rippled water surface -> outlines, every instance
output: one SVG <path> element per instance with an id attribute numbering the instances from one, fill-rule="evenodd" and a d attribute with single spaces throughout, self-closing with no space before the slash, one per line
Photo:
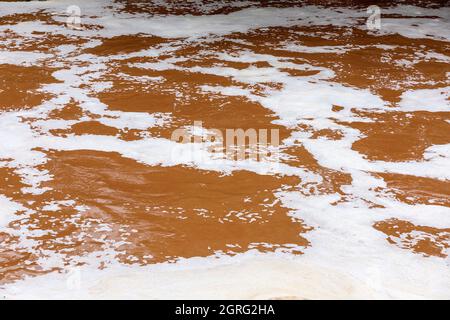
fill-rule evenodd
<path id="1" fill-rule="evenodd" d="M 0 2 L 0 283 L 5 296 L 53 295 L 37 285 L 42 278 L 64 297 L 66 276 L 79 267 L 88 278 L 95 273 L 115 289 L 115 269 L 127 280 L 157 265 L 163 275 L 179 265 L 190 265 L 183 279 L 199 266 L 212 265 L 201 272 L 211 281 L 231 281 L 232 274 L 244 277 L 258 269 L 269 279 L 279 272 L 294 280 L 295 265 L 272 266 L 277 263 L 305 263 L 316 285 L 344 288 L 332 297 L 450 297 L 450 42 L 450 8 L 437 4 L 383 4 L 381 29 L 367 30 L 367 5 L 329 2 L 200 2 L 85 1 L 50 1 L 46 2 Z M 277 131 L 279 143 L 266 159 L 221 158 L 200 140 L 202 134 L 232 129 Z M 304 297 L 282 285 L 270 289 L 267 296 Z M 185 144 L 170 138 L 178 128 L 198 137 Z M 92 290 L 87 283 L 79 296 L 103 294 L 110 288 L 104 284 Z M 255 267 L 251 261 L 266 258 L 274 259 Z M 319 269 L 331 276 L 335 271 L 337 279 L 321 277 Z M 165 286 L 162 279 L 151 286 Z"/>

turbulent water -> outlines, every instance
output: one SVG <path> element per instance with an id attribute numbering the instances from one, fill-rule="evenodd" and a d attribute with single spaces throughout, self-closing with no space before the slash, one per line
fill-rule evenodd
<path id="1" fill-rule="evenodd" d="M 140 298 L 450 298 L 450 30 L 450 8 L 440 5 L 383 4 L 380 25 L 370 25 L 374 11 L 363 4 L 342 6 L 338 2 L 240 1 L 72 1 L 0 2 L 0 294 L 6 298 L 136 297 Z M 233 128 L 269 134 L 269 140 L 279 138 L 266 157 L 228 158 L 222 145 L 204 139 L 212 132 L 225 133 Z M 172 138 L 177 129 L 193 138 L 183 142 Z M 246 155 L 253 145 L 244 144 Z"/>

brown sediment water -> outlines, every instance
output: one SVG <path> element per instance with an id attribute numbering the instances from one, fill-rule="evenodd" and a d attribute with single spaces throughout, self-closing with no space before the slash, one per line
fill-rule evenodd
<path id="1" fill-rule="evenodd" d="M 52 83 L 57 80 L 51 76 L 52 70 L 33 66 L 16 66 L 4 64 L 0 64 L 0 108 L 3 110 L 30 108 L 35 107 L 51 96 L 37 90 L 43 85 L 47 83 Z"/>
<path id="2" fill-rule="evenodd" d="M 0 194 L 23 206 L 4 230 L 0 230 L 0 284 L 61 269 L 63 265 L 84 264 L 86 256 L 96 256 L 105 267 L 104 254 L 120 263 L 144 265 L 163 262 L 174 262 L 182 258 L 234 255 L 252 250 L 263 252 L 285 252 L 296 256 L 316 248 L 308 236 L 323 227 L 302 218 L 302 204 L 294 210 L 280 200 L 279 192 L 292 193 L 298 197 L 337 195 L 331 205 L 366 203 L 364 210 L 386 208 L 386 201 L 396 201 L 402 205 L 422 205 L 450 207 L 450 182 L 444 178 L 378 170 L 329 166 L 299 139 L 290 144 L 286 142 L 297 133 L 307 135 L 308 141 L 339 143 L 349 140 L 349 129 L 359 132 L 348 149 L 359 154 L 368 163 L 377 162 L 396 163 L 411 162 L 426 163 L 424 155 L 428 148 L 450 144 L 450 111 L 425 111 L 429 102 L 423 100 L 424 110 L 404 111 L 398 107 L 404 92 L 449 87 L 449 62 L 437 56 L 449 56 L 449 43 L 443 40 L 410 38 L 397 34 L 374 34 L 356 27 L 320 26 L 269 27 L 196 40 L 135 33 L 109 37 L 81 32 L 74 35 L 44 33 L 27 36 L 8 31 L 0 36 L 0 50 L 52 54 L 39 63 L 0 63 L 0 116 L 32 110 L 34 114 L 17 114 L 17 121 L 27 126 L 37 142 L 29 147 L 26 140 L 15 146 L 23 154 L 0 158 Z M 278 130 L 281 144 L 280 164 L 291 168 L 285 172 L 259 172 L 255 169 L 236 166 L 231 172 L 202 168 L 191 162 L 176 165 L 164 160 L 149 164 L 139 156 L 148 150 L 121 150 L 147 139 L 170 139 L 175 129 L 193 125 L 196 120 L 206 129 Z M 331 116 L 297 118 L 298 123 L 289 126 L 280 121 L 282 112 L 267 107 L 265 98 L 282 93 L 288 82 L 297 80 L 335 84 L 372 93 L 385 103 L 384 109 L 345 107 L 330 102 Z M 393 218 L 376 222 L 370 229 L 385 234 L 389 245 L 427 256 L 445 258 L 450 241 L 450 229 L 419 225 L 410 221 Z M 237 12 L 243 8 L 226 4 L 207 13 L 171 2 L 169 6 L 142 6 L 133 1 L 125 3 L 122 10 L 130 14 L 210 15 Z M 352 175 L 357 169 L 385 183 L 384 187 L 369 189 L 381 199 L 354 193 L 349 187 L 357 184 Z M 42 12 L 35 15 L 17 14 L 0 18 L 0 27 L 36 21 L 57 26 L 63 24 Z M 133 121 L 115 126 L 114 120 L 138 114 L 168 117 L 160 124 L 133 128 Z M 49 84 L 66 86 L 64 90 L 75 94 L 55 100 L 55 91 L 42 89 Z M 81 69 L 66 80 L 55 79 L 54 71 Z M 29 159 L 12 159 L 37 152 L 45 159 L 37 164 Z M 74 45 L 74 50 L 66 57 L 55 53 L 61 45 Z M 51 266 L 41 262 L 54 254 L 63 261 Z M 46 176 L 37 183 L 39 191 L 26 191 L 39 174 Z M 294 4 L 268 1 L 259 6 L 288 7 Z M 325 68 L 333 76 L 317 79 Z M 338 156 L 339 149 L 330 148 L 328 157 Z M 240 54 L 249 54 L 253 59 L 239 59 Z M 257 80 L 265 71 L 268 75 L 266 80 Z M 352 117 L 339 117 L 350 109 Z M 234 89 L 231 93 L 209 88 Z M 436 53 L 435 57 L 425 58 L 428 52 Z M 94 45 L 84 47 L 90 41 L 99 41 Z M 101 30 L 98 25 L 87 30 Z M 153 54 L 139 54 L 148 49 Z M 316 120 L 325 128 L 312 124 Z M 318 215 L 327 213 L 317 208 Z M 305 212 L 312 209 L 305 203 Z M 100 91 L 95 85 L 105 85 Z"/>
<path id="3" fill-rule="evenodd" d="M 168 42 L 171 40 L 159 37 L 151 36 L 140 35 L 142 36 L 130 35 L 126 35 L 124 36 L 119 36 L 107 39 L 103 39 L 101 44 L 92 48 L 85 50 L 85 52 L 97 55 L 122 54 L 137 52 L 144 49 L 148 49 L 153 46 Z"/>
<path id="4" fill-rule="evenodd" d="M 312 229 L 299 220 L 288 216 L 288 212 L 273 195 L 275 189 L 294 188 L 299 182 L 299 178 L 266 176 L 240 171 L 225 177 L 216 172 L 201 171 L 185 167 L 149 167 L 113 153 L 86 151 L 52 152 L 45 167 L 54 175 L 54 179 L 42 186 L 52 188 L 45 195 L 31 197 L 35 201 L 31 207 L 37 211 L 22 221 L 14 223 L 15 228 L 24 223 L 27 229 L 39 230 L 44 234 L 32 239 L 38 242 L 33 248 L 34 252 L 53 251 L 66 254 L 70 257 L 103 250 L 113 245 L 117 252 L 117 258 L 124 263 L 137 263 L 142 264 L 169 261 L 182 257 L 205 256 L 221 252 L 232 255 L 252 249 L 263 251 L 282 250 L 299 254 L 310 243 L 300 235 Z M 80 213 L 70 207 L 63 207 L 56 212 L 42 209 L 49 199 L 54 200 L 76 199 L 77 203 L 87 208 Z M 39 271 L 39 266 L 20 259 L 26 252 L 19 250 L 11 273 L 22 272 L 28 274 Z M 12 260 L 5 258 L 1 269 L 6 269 Z M 16 256 L 13 252 L 7 250 L 3 255 Z M 27 258 L 33 257 L 33 253 L 28 253 Z"/>
<path id="5" fill-rule="evenodd" d="M 374 122 L 360 123 L 355 122 L 349 125 L 356 128 L 366 135 L 366 137 L 355 142 L 351 148 L 364 154 L 370 159 L 375 160 L 398 161 L 418 160 L 422 159 L 425 149 L 433 145 L 443 145 L 450 142 L 450 123 L 448 122 L 449 116 L 449 112 L 387 112 L 387 113 L 367 115 Z"/>
<path id="6" fill-rule="evenodd" d="M 445 250 L 449 248 L 450 232 L 450 228 L 442 229 L 425 226 L 416 225 L 410 222 L 394 219 L 383 221 L 381 221 L 374 224 L 374 228 L 386 234 L 388 242 L 400 246 L 401 248 L 408 249 L 426 256 L 446 257 Z"/>
<path id="7" fill-rule="evenodd" d="M 434 204 L 446 206 L 450 206 L 450 189 L 447 181 L 406 175 L 387 173 L 378 173 L 387 184 L 388 190 L 394 193 L 397 198 L 401 201 L 410 204 Z"/>

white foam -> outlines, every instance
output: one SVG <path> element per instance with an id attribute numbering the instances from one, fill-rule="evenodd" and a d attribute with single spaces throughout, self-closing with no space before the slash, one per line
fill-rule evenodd
<path id="1" fill-rule="evenodd" d="M 26 209 L 21 205 L 20 204 L 13 201 L 5 196 L 1 194 L 0 195 L 0 205 L 1 209 L 0 218 L 0 227 L 4 227 L 8 225 L 8 223 L 16 219 L 18 217 L 14 214 L 18 211 Z"/>
<path id="2" fill-rule="evenodd" d="M 425 89 L 409 90 L 404 92 L 401 96 L 401 100 L 399 104 L 399 111 L 421 111 L 442 112 L 446 112 L 450 111 L 450 87 L 443 87 L 445 88 L 429 89 Z"/>
<path id="3" fill-rule="evenodd" d="M 49 58 L 53 57 L 53 55 L 38 52 L 18 51 L 10 51 L 0 50 L 0 64 L 6 64 L 19 65 L 30 66 L 34 64 Z"/>
<path id="4" fill-rule="evenodd" d="M 447 288 L 449 284 L 449 275 L 442 272 L 447 268 L 428 260 L 420 264 L 406 265 L 414 261 L 414 257 L 404 260 L 389 261 L 394 255 L 388 254 L 378 262 L 380 269 L 367 267 L 361 275 L 329 267 L 332 262 L 328 257 L 322 257 L 326 263 L 316 263 L 318 259 L 312 260 L 295 258 L 285 255 L 267 255 L 263 256 L 249 252 L 235 257 L 209 258 L 192 258 L 173 265 L 161 264 L 142 267 L 131 267 L 115 265 L 103 270 L 86 267 L 66 269 L 65 273 L 54 273 L 5 286 L 0 292 L 6 299 L 147 299 L 208 299 L 213 296 L 218 299 L 266 299 L 275 298 L 318 299 L 420 299 L 427 298 L 444 299 L 448 298 Z M 392 278 L 392 269 L 404 268 L 404 272 Z M 346 260 L 347 268 L 353 269 L 355 262 Z M 30 288 L 39 288 L 39 290 L 30 290 Z"/>
<path id="5" fill-rule="evenodd" d="M 69 121 L 48 119 L 48 113 L 75 101 L 85 113 L 93 113 L 97 121 L 116 128 L 145 130 L 155 126 L 162 126 L 173 120 L 169 114 L 113 111 L 93 96 L 98 92 L 108 90 L 110 83 L 99 81 L 108 71 L 111 62 L 137 57 L 155 57 L 173 51 L 182 44 L 182 40 L 153 49 L 106 57 L 78 53 L 74 46 L 59 46 L 56 51 L 70 56 L 62 59 L 36 52 L 30 53 L 1 51 L 0 62 L 30 65 L 45 62 L 61 69 L 52 75 L 62 82 L 42 86 L 41 91 L 53 94 L 54 98 L 29 111 L 5 112 L 0 113 L 1 164 L 14 169 L 28 187 L 21 191 L 40 194 L 47 190 L 40 184 L 52 178 L 49 172 L 37 168 L 48 161 L 45 153 L 35 150 L 86 150 L 116 152 L 123 156 L 151 166 L 188 165 L 200 170 L 213 170 L 227 174 L 237 170 L 245 170 L 262 174 L 297 175 L 308 188 L 298 187 L 303 192 L 279 191 L 276 195 L 293 216 L 316 228 L 304 235 L 311 243 L 302 256 L 295 257 L 285 254 L 258 255 L 251 251 L 232 258 L 224 256 L 186 259 L 174 264 L 160 264 L 143 267 L 119 265 L 113 261 L 120 243 L 104 243 L 104 251 L 76 258 L 73 263 L 81 261 L 89 264 L 79 270 L 81 277 L 80 288 L 72 289 L 74 272 L 69 274 L 53 273 L 7 285 L 0 292 L 8 298 L 187 298 L 262 298 L 285 297 L 314 298 L 445 298 L 450 297 L 449 258 L 426 258 L 388 243 L 385 235 L 372 227 L 374 222 L 392 218 L 402 219 L 421 225 L 448 228 L 450 213 L 448 208 L 436 205 L 406 205 L 380 189 L 386 189 L 386 182 L 375 176 L 375 172 L 390 172 L 450 180 L 450 145 L 434 145 L 426 149 L 423 161 L 396 162 L 370 161 L 350 147 L 364 135 L 340 123 L 356 121 L 373 121 L 356 115 L 351 109 L 367 110 L 376 112 L 397 111 L 449 111 L 448 88 L 415 90 L 404 92 L 398 107 L 390 107 L 378 96 L 370 92 L 333 82 L 334 73 L 329 69 L 306 64 L 300 65 L 269 55 L 256 54 L 248 50 L 234 54 L 211 52 L 205 50 L 205 54 L 217 54 L 218 59 L 242 62 L 266 61 L 270 65 L 265 68 L 250 67 L 242 70 L 223 67 L 181 67 L 175 64 L 188 58 L 170 58 L 160 62 L 134 64 L 130 66 L 158 70 L 178 70 L 225 76 L 243 84 L 256 85 L 275 81 L 283 85 L 281 90 L 266 89 L 261 96 L 244 87 L 201 86 L 202 91 L 243 96 L 274 112 L 278 123 L 294 130 L 293 135 L 285 140 L 278 152 L 293 145 L 303 145 L 321 166 L 351 175 L 352 183 L 341 188 L 344 194 L 323 194 L 313 187 L 323 179 L 308 170 L 278 163 L 249 161 L 232 161 L 214 158 L 201 143 L 178 144 L 173 141 L 144 135 L 140 141 L 126 141 L 110 136 L 90 135 L 55 137 L 48 133 L 50 129 L 67 128 L 77 122 L 91 120 L 88 116 Z M 357 22 L 367 17 L 366 10 L 328 9 L 312 6 L 296 8 L 250 8 L 224 15 L 198 16 L 159 16 L 135 15 L 116 12 L 120 5 L 106 1 L 84 2 L 68 0 L 62 1 L 30 2 L 25 7 L 12 3 L 0 3 L 0 15 L 12 14 L 16 8 L 20 12 L 31 12 L 41 9 L 60 13 L 53 18 L 64 22 L 66 18 L 62 13 L 68 5 L 78 4 L 82 10 L 82 23 L 100 25 L 99 29 L 82 31 L 36 21 L 0 26 L 0 32 L 9 29 L 21 36 L 31 37 L 33 31 L 43 31 L 91 39 L 80 48 L 94 47 L 102 42 L 94 37 L 111 37 L 119 35 L 144 33 L 166 37 L 189 37 L 193 43 L 211 40 L 218 36 L 270 26 L 314 25 L 355 26 L 366 28 Z M 450 39 L 448 24 L 448 11 L 399 6 L 385 12 L 417 16 L 435 15 L 440 18 L 382 19 L 382 29 L 374 34 L 398 34 L 413 38 Z M 1 195 L 0 204 L 4 210 L 0 224 L 4 226 L 16 217 L 13 213 L 23 208 Z M 300 124 L 316 130 L 329 129 L 339 131 L 343 137 L 339 141 L 325 138 L 313 139 L 310 131 L 296 130 Z M 45 268 L 62 267 L 65 257 L 63 253 L 43 252 L 39 264 Z M 285 50 L 308 52 L 340 52 L 359 48 L 345 47 L 310 47 L 296 45 L 284 46 Z M 35 244 L 30 238 L 50 231 L 26 229 L 14 230 L 22 245 L 32 251 Z M 82 211 L 88 209 L 76 201 L 68 203 L 54 201 L 46 204 L 41 210 L 57 210 L 65 204 Z M 285 68 L 320 71 L 312 76 L 294 77 L 281 70 Z M 418 60 L 437 59 L 444 62 L 444 55 L 417 55 Z M 102 271 L 97 269 L 99 259 L 108 262 L 108 267 Z M 127 80 L 158 82 L 161 78 L 135 78 Z M 345 108 L 338 112 L 331 111 L 334 104 Z"/>
<path id="6" fill-rule="evenodd" d="M 339 46 L 307 46 L 289 43 L 280 49 L 291 51 L 294 52 L 315 53 L 333 53 L 335 54 L 344 53 L 351 49 L 353 47 Z"/>
<path id="7" fill-rule="evenodd" d="M 145 33 L 169 38 L 184 37 L 203 37 L 209 35 L 223 35 L 235 32 L 246 32 L 252 29 L 275 26 L 290 26 L 297 25 L 304 26 L 317 25 L 321 26 L 330 25 L 341 27 L 356 26 L 366 29 L 365 25 L 361 26 L 358 20 L 370 17 L 365 9 L 333 8 L 326 8 L 314 6 L 306 6 L 286 8 L 245 8 L 228 14 L 204 15 L 164 16 L 152 15 L 119 13 L 121 6 L 106 0 L 102 1 L 91 2 L 71 0 L 49 1 L 41 3 L 34 2 L 18 9 L 16 4 L 6 3 L 0 4 L 2 15 L 17 13 L 28 13 L 43 10 L 55 14 L 53 18 L 57 21 L 65 23 L 67 19 L 66 9 L 70 6 L 75 5 L 81 9 L 82 24 L 102 26 L 100 29 L 81 31 L 55 25 L 48 25 L 41 21 L 22 22 L 11 26 L 0 26 L 0 31 L 9 29 L 20 34 L 31 35 L 33 31 L 38 31 L 76 35 L 84 35 L 110 37 L 127 34 Z M 449 15 L 448 7 L 439 10 L 427 8 L 420 8 L 412 6 L 398 6 L 390 8 L 385 12 L 421 17 L 413 19 L 391 18 L 382 20 L 382 29 L 376 32 L 383 34 L 398 33 L 407 37 L 418 38 L 422 37 L 443 40 L 450 40 Z M 439 20 L 422 17 L 429 15 L 439 17 Z"/>

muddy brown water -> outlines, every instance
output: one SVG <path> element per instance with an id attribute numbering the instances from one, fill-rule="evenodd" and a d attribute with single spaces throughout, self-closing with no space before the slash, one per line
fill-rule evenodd
<path id="1" fill-rule="evenodd" d="M 254 249 L 264 252 L 278 250 L 300 254 L 306 249 L 315 250 L 307 238 L 314 228 L 292 215 L 274 195 L 280 190 L 308 193 L 308 189 L 297 176 L 262 175 L 242 170 L 226 174 L 183 166 L 149 166 L 112 152 L 82 150 L 72 151 L 42 150 L 49 160 L 38 168 L 49 172 L 52 179 L 41 184 L 49 190 L 37 195 L 24 192 L 25 183 L 13 168 L 0 167 L 0 193 L 35 212 L 18 212 L 18 220 L 10 223 L 11 233 L 0 232 L 0 283 L 53 270 L 40 265 L 39 259 L 52 253 L 63 254 L 67 263 L 75 257 L 113 248 L 120 263 L 146 264 L 221 253 L 232 255 Z M 357 29 L 312 26 L 308 27 L 273 28 L 229 35 L 219 39 L 199 44 L 144 35 L 132 35 L 103 39 L 101 45 L 77 52 L 102 57 L 130 53 L 174 43 L 179 49 L 157 56 L 108 61 L 107 70 L 99 80 L 111 83 L 109 88 L 93 95 L 112 110 L 127 112 L 168 113 L 172 119 L 163 126 L 142 130 L 120 129 L 100 123 L 97 117 L 72 100 L 61 108 L 50 111 L 46 119 L 76 121 L 65 129 L 51 129 L 48 134 L 57 137 L 92 135 L 114 136 L 124 141 L 142 140 L 142 134 L 168 139 L 176 128 L 201 121 L 206 129 L 247 128 L 280 129 L 280 139 L 286 139 L 295 129 L 275 124 L 278 115 L 245 97 L 203 92 L 201 87 L 206 85 L 249 89 L 256 95 L 282 88 L 282 84 L 274 82 L 252 85 L 238 82 L 230 77 L 182 70 L 162 70 L 133 67 L 130 63 L 160 62 L 173 57 L 187 59 L 176 63 L 183 68 L 219 66 L 238 69 L 271 67 L 264 61 L 251 63 L 226 61 L 206 53 L 238 53 L 244 50 L 270 55 L 294 63 L 328 68 L 335 72 L 334 82 L 375 93 L 394 106 L 406 90 L 448 87 L 449 64 L 437 61 L 418 62 L 406 69 L 394 62 L 400 59 L 412 59 L 417 51 L 449 54 L 449 43 L 427 39 L 411 39 L 398 35 L 376 36 Z M 374 122 L 350 122 L 341 124 L 359 130 L 365 135 L 351 146 L 368 159 L 394 162 L 423 160 L 423 151 L 430 146 L 450 143 L 450 112 L 407 112 L 397 111 L 378 113 L 354 110 Z M 60 83 L 51 75 L 58 68 L 45 65 L 26 66 L 0 64 L 0 111 L 8 112 L 35 108 L 53 96 L 39 89 L 45 84 Z M 389 244 L 427 256 L 445 257 L 444 249 L 448 248 L 450 230 L 417 225 L 404 220 L 388 219 L 374 223 L 373 228 L 385 234 Z M 397 200 L 410 204 L 433 204 L 450 207 L 450 181 L 381 172 L 375 174 L 387 183 L 387 189 Z M 283 163 L 315 173 L 324 179 L 316 187 L 319 194 L 339 194 L 342 201 L 352 201 L 341 187 L 352 184 L 351 175 L 324 167 L 302 145 L 285 148 Z M 63 44 L 81 45 L 90 39 L 50 35 L 25 39 L 11 33 L 13 44 L 0 49 L 48 52 Z M 308 46 L 349 46 L 362 48 L 341 53 L 319 53 L 294 52 L 281 48 L 285 42 L 296 42 Z M 143 9 L 130 1 L 124 9 L 132 13 L 150 11 L 154 13 L 199 14 L 196 9 L 173 4 L 175 9 L 156 7 Z M 37 20 L 52 21 L 45 13 L 35 16 L 17 14 L 1 18 L 1 25 Z M 342 139 L 340 131 L 330 129 L 316 130 L 304 127 L 305 132 L 310 130 L 313 138 Z M 44 210 L 49 202 L 73 200 L 84 208 L 81 212 L 63 204 L 57 211 Z M 305 77 L 317 74 L 317 70 L 282 69 L 292 77 Z M 29 236 L 33 247 L 23 247 L 19 235 L 32 230 L 39 230 L 43 233 Z M 142 83 L 133 77 L 161 77 L 160 82 Z M 215 13 L 228 13 L 238 9 L 225 6 Z M 382 49 L 376 45 L 395 45 L 395 49 Z M 333 106 L 333 112 L 340 112 L 340 106 Z"/>

